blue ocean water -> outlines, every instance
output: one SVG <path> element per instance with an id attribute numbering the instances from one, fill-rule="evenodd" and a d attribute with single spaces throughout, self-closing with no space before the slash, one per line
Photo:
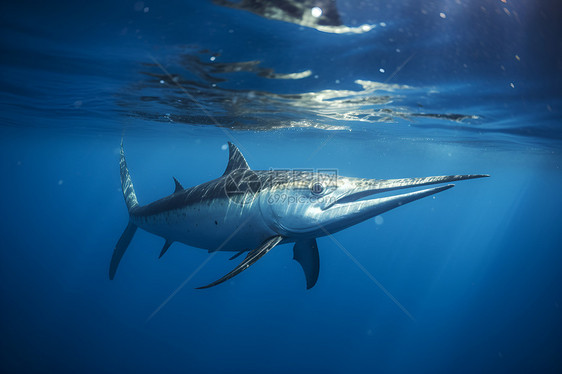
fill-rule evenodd
<path id="1" fill-rule="evenodd" d="M 562 195 L 561 150 L 562 140 L 562 8 L 557 2 L 483 1 L 384 2 L 344 0 L 335 2 L 343 24 L 353 27 L 370 24 L 371 31 L 360 33 L 327 32 L 203 1 L 13 2 L 3 5 L 0 65 L 1 259 L 1 372 L 58 372 L 65 373 L 174 372 L 467 373 L 560 372 L 562 368 Z M 173 192 L 172 175 L 188 187 L 219 177 L 227 163 L 226 142 L 239 144 L 252 168 L 336 169 L 340 175 L 368 178 L 395 178 L 487 172 L 491 178 L 458 182 L 453 189 L 407 205 L 318 241 L 321 265 L 318 285 L 307 291 L 301 267 L 292 258 L 291 245 L 278 246 L 244 273 L 212 289 L 194 290 L 233 269 L 229 253 L 217 253 L 207 264 L 208 252 L 177 243 L 159 260 L 163 239 L 138 230 L 113 281 L 107 279 L 111 253 L 128 220 L 119 179 L 119 146 L 121 137 L 140 204 L 148 203 Z"/>

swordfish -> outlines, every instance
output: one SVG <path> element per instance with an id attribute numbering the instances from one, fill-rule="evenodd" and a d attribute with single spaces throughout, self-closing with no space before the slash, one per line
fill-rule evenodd
<path id="1" fill-rule="evenodd" d="M 308 290 L 316 284 L 319 273 L 319 254 L 316 238 L 335 233 L 410 202 L 453 188 L 451 184 L 394 195 L 364 199 L 373 195 L 401 189 L 486 177 L 490 175 L 479 174 L 457 175 L 394 179 L 367 179 L 339 176 L 334 171 L 286 170 L 254 170 L 250 168 L 244 156 L 236 146 L 229 142 L 229 160 L 225 171 L 219 178 L 190 188 L 184 188 L 177 179 L 173 178 L 175 188 L 173 194 L 141 207 L 138 203 L 121 142 L 120 159 L 120 173 L 122 189 L 129 215 L 129 223 L 117 243 L 110 262 L 109 277 L 114 278 L 118 266 L 138 227 L 166 239 L 159 256 L 164 255 L 174 241 L 210 251 L 230 251 L 234 253 L 231 260 L 248 251 L 244 260 L 230 272 L 219 279 L 200 288 L 209 288 L 224 282 L 245 270 L 278 245 L 293 243 L 293 258 L 302 266 Z"/>

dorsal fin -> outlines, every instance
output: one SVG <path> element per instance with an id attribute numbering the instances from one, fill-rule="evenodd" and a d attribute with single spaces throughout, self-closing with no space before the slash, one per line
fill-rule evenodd
<path id="1" fill-rule="evenodd" d="M 227 167 L 223 175 L 229 174 L 233 171 L 239 169 L 250 169 L 249 165 L 240 151 L 232 142 L 228 142 L 229 148 L 229 159 Z"/>
<path id="2" fill-rule="evenodd" d="M 174 177 L 173 178 L 173 179 L 175 183 L 175 188 L 174 193 L 176 193 L 183 190 L 184 189 L 183 187 L 178 180 Z"/>

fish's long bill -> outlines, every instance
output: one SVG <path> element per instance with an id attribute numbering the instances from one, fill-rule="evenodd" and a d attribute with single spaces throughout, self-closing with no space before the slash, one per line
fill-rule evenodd
<path id="1" fill-rule="evenodd" d="M 443 186 L 435 187 L 418 191 L 392 196 L 337 204 L 326 212 L 340 218 L 348 222 L 345 226 L 350 226 L 367 219 L 428 196 L 436 194 L 454 187 L 454 185 L 451 184 Z"/>
<path id="2" fill-rule="evenodd" d="M 380 193 L 396 190 L 422 186 L 472 179 L 488 177 L 490 176 L 486 174 L 470 174 L 466 175 L 433 176 L 429 177 L 413 178 L 370 180 L 365 180 L 354 189 L 348 192 L 330 204 L 326 205 L 323 209 L 330 209 L 333 205 L 356 201 L 364 197 Z"/>
<path id="3" fill-rule="evenodd" d="M 380 192 L 390 191 L 393 190 L 413 187 L 444 183 L 448 183 L 456 181 L 480 178 L 489 177 L 489 174 L 470 174 L 466 175 L 433 176 L 429 177 L 415 178 L 391 179 L 385 180 L 374 180 L 374 187 Z"/>

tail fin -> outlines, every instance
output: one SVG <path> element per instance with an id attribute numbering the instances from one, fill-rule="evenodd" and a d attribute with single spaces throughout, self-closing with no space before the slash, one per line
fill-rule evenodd
<path id="1" fill-rule="evenodd" d="M 127 166 L 124 154 L 123 141 L 121 139 L 120 160 L 120 174 L 122 189 L 127 208 L 130 213 L 131 210 L 139 205 L 137 199 L 129 172 Z"/>
<path id="2" fill-rule="evenodd" d="M 131 240 L 137 230 L 137 226 L 133 223 L 130 220 L 125 230 L 121 236 L 114 250 L 110 264 L 109 275 L 111 280 L 114 278 L 116 271 L 121 259 L 130 243 Z"/>
<path id="3" fill-rule="evenodd" d="M 120 160 L 120 175 L 123 194 L 129 212 L 139 205 L 136 196 L 129 172 L 127 166 L 124 154 L 123 144 L 123 140 L 121 141 Z M 114 250 L 110 264 L 109 275 L 110 279 L 114 278 L 118 266 L 138 227 L 130 220 L 125 230 L 121 236 Z"/>

